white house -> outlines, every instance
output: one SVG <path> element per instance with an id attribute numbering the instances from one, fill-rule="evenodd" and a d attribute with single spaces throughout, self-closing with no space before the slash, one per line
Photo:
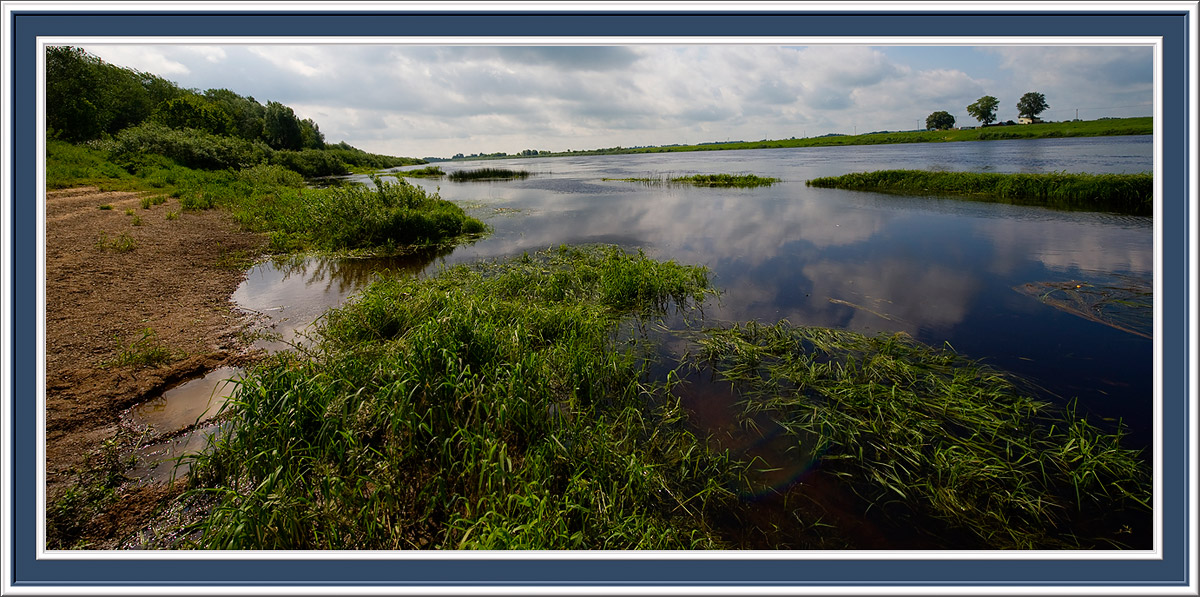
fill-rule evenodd
<path id="1" fill-rule="evenodd" d="M 1030 117 L 1020 116 L 1017 121 L 1018 124 L 1027 124 L 1040 123 L 1042 122 L 1039 118 L 1035 117 Z"/>

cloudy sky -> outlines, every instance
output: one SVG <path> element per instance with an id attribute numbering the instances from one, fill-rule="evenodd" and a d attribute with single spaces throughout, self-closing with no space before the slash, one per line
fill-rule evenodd
<path id="1" fill-rule="evenodd" d="M 899 46 L 815 45 L 442 46 L 314 45 L 89 45 L 84 48 L 108 62 L 157 74 L 190 89 L 226 88 L 264 103 L 271 99 L 291 106 L 301 118 L 313 118 L 330 142 L 344 141 L 371 152 L 419 157 L 480 153 L 578 149 L 734 140 L 753 140 L 915 129 L 935 110 L 954 114 L 958 125 L 978 125 L 965 108 L 983 95 L 998 97 L 1000 120 L 1017 119 L 1016 102 L 1027 91 L 1043 92 L 1051 108 L 1041 116 L 1049 120 L 1081 119 L 1151 115 L 1153 110 L 1153 50 L 1144 46 Z"/>

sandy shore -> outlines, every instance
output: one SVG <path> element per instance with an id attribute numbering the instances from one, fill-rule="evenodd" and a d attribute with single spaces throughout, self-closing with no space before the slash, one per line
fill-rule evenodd
<path id="1" fill-rule="evenodd" d="M 236 264 L 258 254 L 264 245 L 263 235 L 241 231 L 228 213 L 220 211 L 183 212 L 176 198 L 144 210 L 139 193 L 105 192 L 87 187 L 48 192 L 46 207 L 46 464 L 48 501 L 59 495 L 73 480 L 72 468 L 81 466 L 100 444 L 117 434 L 122 412 L 177 384 L 224 365 L 238 363 L 247 359 L 239 334 L 249 321 L 229 300 L 245 274 Z M 166 490 L 130 482 L 121 488 L 118 503 L 88 525 L 87 537 L 99 548 L 114 546 L 120 535 L 143 523 Z M 168 364 L 152 367 L 106 365 L 149 327 L 160 344 L 179 356 Z M 100 238 L 115 239 L 125 233 L 136 247 L 124 253 L 100 246 Z M 168 220 L 168 212 L 179 216 Z"/>

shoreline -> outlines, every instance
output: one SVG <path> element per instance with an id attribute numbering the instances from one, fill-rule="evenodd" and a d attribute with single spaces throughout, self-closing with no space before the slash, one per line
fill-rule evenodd
<path id="1" fill-rule="evenodd" d="M 240 265 L 247 256 L 260 255 L 266 244 L 262 234 L 241 231 L 228 213 L 222 210 L 184 211 L 175 197 L 148 209 L 141 206 L 146 193 L 101 191 L 93 186 L 47 191 L 46 208 L 46 484 L 47 516 L 55 501 L 81 482 L 115 444 L 125 459 L 138 447 L 174 430 L 141 437 L 122 423 L 123 413 L 133 406 L 160 395 L 163 391 L 222 366 L 253 361 L 241 333 L 251 322 L 250 315 L 237 310 L 230 297 L 246 275 Z M 123 480 L 114 487 L 115 499 L 91 512 L 78 512 L 88 519 L 79 540 L 101 547 L 137 530 L 152 512 L 165 490 L 159 485 Z M 163 363 L 118 365 L 113 362 L 132 354 L 136 340 L 147 337 L 144 330 L 151 330 L 150 338 L 169 355 Z M 101 240 L 127 239 L 132 249 L 119 251 Z"/>

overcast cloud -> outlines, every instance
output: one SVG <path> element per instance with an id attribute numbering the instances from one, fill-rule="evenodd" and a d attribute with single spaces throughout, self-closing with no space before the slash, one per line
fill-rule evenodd
<path id="1" fill-rule="evenodd" d="M 190 89 L 226 88 L 262 102 L 279 101 L 317 122 L 329 142 L 344 141 L 372 152 L 417 157 L 520 151 L 524 149 L 555 150 L 812 136 L 916 129 L 932 111 L 944 110 L 954 115 L 959 125 L 977 125 L 964 108 L 985 94 L 998 97 L 1000 119 L 1016 119 L 1016 101 L 1027 91 L 1043 92 L 1051 108 L 1041 116 L 1053 120 L 1084 118 L 1152 115 L 1153 87 L 1152 49 L 1144 46 L 1070 47 L 1057 46 L 993 47 L 912 46 L 882 47 L 835 45 L 792 47 L 761 45 L 517 46 L 322 45 L 263 45 L 91 45 L 84 48 L 108 62 L 157 74 Z"/>

